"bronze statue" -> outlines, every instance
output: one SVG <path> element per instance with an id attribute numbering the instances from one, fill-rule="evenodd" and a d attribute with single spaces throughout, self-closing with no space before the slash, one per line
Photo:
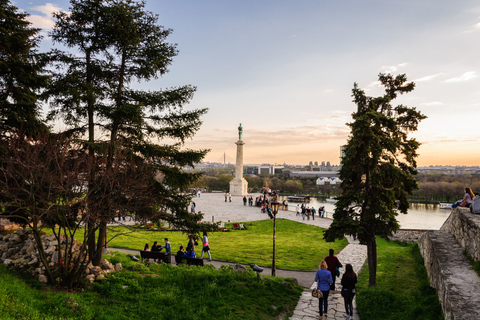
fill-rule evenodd
<path id="1" fill-rule="evenodd" d="M 241 125 L 241 122 L 238 128 L 239 140 L 239 141 L 243 140 L 241 138 L 243 129 Z"/>

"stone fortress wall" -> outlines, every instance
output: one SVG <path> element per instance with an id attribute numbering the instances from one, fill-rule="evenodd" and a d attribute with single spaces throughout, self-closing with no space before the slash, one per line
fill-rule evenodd
<path id="1" fill-rule="evenodd" d="M 443 310 L 446 319 L 480 319 L 480 278 L 471 266 L 469 260 L 462 252 L 466 251 L 468 255 L 476 261 L 480 259 L 480 215 L 471 214 L 468 209 L 456 207 L 453 211 L 440 230 L 431 230 L 423 232 L 418 241 L 420 251 L 424 259 L 424 263 L 427 270 L 431 286 L 436 288 Z"/>
<path id="2" fill-rule="evenodd" d="M 389 239 L 408 243 L 417 242 L 425 263 L 431 286 L 436 289 L 442 306 L 445 319 L 469 319 L 480 319 L 480 278 L 472 268 L 469 261 L 464 252 L 475 261 L 480 261 L 480 215 L 470 213 L 468 209 L 457 207 L 452 212 L 441 228 L 437 230 L 400 229 Z"/>

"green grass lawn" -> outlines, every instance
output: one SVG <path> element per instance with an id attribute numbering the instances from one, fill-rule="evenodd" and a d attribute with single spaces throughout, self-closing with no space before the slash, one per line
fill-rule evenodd
<path id="1" fill-rule="evenodd" d="M 173 267 L 169 265 L 152 264 L 148 267 L 142 264 L 136 264 L 124 255 L 118 253 L 107 258 L 115 263 L 122 262 L 125 271 L 111 274 L 100 283 L 96 283 L 82 291 L 76 292 L 61 292 L 43 287 L 38 281 L 18 277 L 0 264 L 0 319 L 122 319 L 281 319 L 292 314 L 303 288 L 285 284 L 283 278 L 265 278 L 257 282 L 255 273 L 251 271 L 244 273 L 235 273 L 232 268 L 223 267 L 217 271 L 213 266 L 197 267 Z"/>
<path id="2" fill-rule="evenodd" d="M 338 240 L 332 243 L 327 243 L 322 239 L 325 229 L 285 219 L 277 219 L 276 226 L 276 267 L 285 269 L 298 270 L 316 270 L 321 260 L 328 255 L 328 249 L 332 248 L 337 252 L 341 251 L 348 243 L 347 239 Z M 209 242 L 213 259 L 223 261 L 245 263 L 252 263 L 271 268 L 272 257 L 273 229 L 272 219 L 244 223 L 248 230 L 234 230 L 227 232 L 217 232 L 209 234 Z M 110 227 L 108 233 L 109 247 L 124 248 L 138 250 L 142 250 L 147 242 L 151 246 L 155 240 L 164 245 L 163 238 L 169 238 L 174 254 L 182 244 L 186 248 L 187 240 L 187 234 L 176 231 L 153 231 L 137 229 L 133 232 L 126 227 Z M 202 245 L 200 240 L 196 250 L 199 257 Z M 76 237 L 80 242 L 84 239 Z M 225 225 L 232 228 L 231 224 Z"/>
<path id="3" fill-rule="evenodd" d="M 389 320 L 408 319 L 437 320 L 443 319 L 443 315 L 435 288 L 430 287 L 426 270 L 417 244 L 403 244 L 396 242 L 389 242 L 377 237 L 377 287 L 368 287 L 368 263 L 367 261 L 359 275 L 359 281 L 357 285 L 357 308 L 361 318 L 371 320 Z"/>

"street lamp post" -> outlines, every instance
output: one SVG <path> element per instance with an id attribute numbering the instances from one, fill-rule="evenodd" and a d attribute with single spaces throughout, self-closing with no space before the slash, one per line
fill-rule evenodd
<path id="1" fill-rule="evenodd" d="M 274 201 L 271 202 L 272 211 L 273 219 L 273 249 L 272 268 L 272 276 L 276 276 L 275 256 L 276 233 L 276 214 L 278 213 L 279 203 L 277 200 L 276 195 Z"/>

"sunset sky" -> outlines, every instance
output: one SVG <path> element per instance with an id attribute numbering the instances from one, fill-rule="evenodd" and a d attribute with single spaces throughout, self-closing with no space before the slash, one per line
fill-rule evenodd
<path id="1" fill-rule="evenodd" d="M 376 80 L 380 72 L 406 73 L 409 80 L 416 82 L 416 89 L 394 103 L 415 107 L 427 116 L 414 135 L 422 144 L 419 150 L 418 165 L 480 165 L 480 2 L 471 0 L 448 1 L 444 0 L 369 1 L 365 0 L 307 0 L 179 1 L 147 0 L 147 9 L 159 15 L 159 24 L 174 30 L 168 42 L 178 44 L 179 55 L 175 58 L 169 73 L 162 78 L 140 85 L 145 89 L 157 89 L 190 84 L 197 86 L 197 93 L 187 108 L 208 107 L 209 111 L 198 134 L 186 146 L 190 148 L 211 148 L 206 161 L 223 162 L 223 154 L 227 154 L 227 162 L 235 163 L 237 127 L 242 122 L 244 147 L 244 163 L 273 163 L 306 164 L 310 161 L 327 161 L 339 165 L 340 146 L 346 143 L 349 133 L 347 125 L 356 107 L 352 102 L 351 91 L 355 82 L 373 96 L 383 93 Z M 14 5 L 32 15 L 28 19 L 46 34 L 53 24 L 50 12 L 69 9 L 69 1 L 44 2 L 35 1 L 13 1 Z M 52 42 L 45 36 L 40 51 L 46 51 L 52 47 Z"/>

